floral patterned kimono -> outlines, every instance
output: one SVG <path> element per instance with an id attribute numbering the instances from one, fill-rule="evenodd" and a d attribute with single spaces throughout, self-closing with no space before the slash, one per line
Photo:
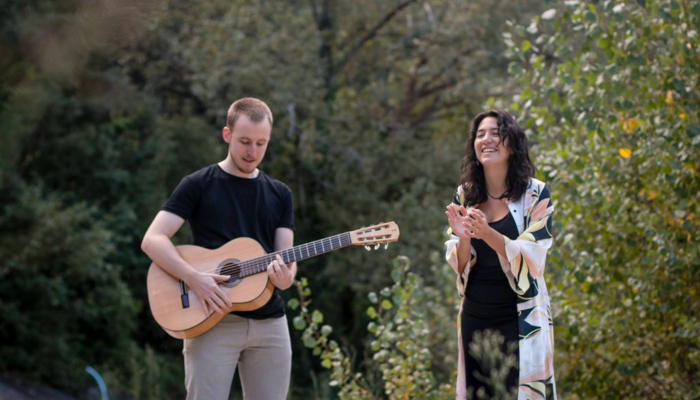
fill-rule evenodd
<path id="1" fill-rule="evenodd" d="M 510 212 L 516 222 L 519 234 L 515 241 L 504 236 L 507 259 L 499 255 L 500 263 L 512 289 L 519 295 L 517 300 L 519 340 L 519 375 L 518 400 L 556 400 L 553 364 L 553 329 L 549 297 L 543 275 L 547 251 L 552 245 L 551 218 L 553 207 L 548 190 L 543 182 L 532 178 L 525 194 L 521 199 L 508 203 Z M 459 359 L 456 400 L 466 400 L 466 377 L 461 328 L 459 334 Z M 464 297 L 470 269 L 476 262 L 477 254 L 472 246 L 469 266 L 457 279 L 457 287 L 462 300 L 460 311 L 460 319 L 464 305 Z M 457 273 L 458 268 L 456 247 L 459 239 L 448 230 L 452 238 L 446 242 L 446 260 Z M 464 195 L 460 186 L 454 200 L 460 204 L 464 203 Z"/>

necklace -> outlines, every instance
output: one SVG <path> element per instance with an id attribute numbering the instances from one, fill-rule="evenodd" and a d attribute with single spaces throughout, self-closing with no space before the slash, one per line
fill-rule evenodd
<path id="1" fill-rule="evenodd" d="M 503 193 L 501 196 L 497 197 L 494 196 L 489 193 L 488 190 L 485 189 L 486 192 L 488 196 L 496 200 L 502 200 L 504 196 L 503 197 Z"/>

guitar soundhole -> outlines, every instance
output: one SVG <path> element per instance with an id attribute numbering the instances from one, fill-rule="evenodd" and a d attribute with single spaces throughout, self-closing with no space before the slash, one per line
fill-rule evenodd
<path id="1" fill-rule="evenodd" d="M 241 266 L 238 264 L 240 260 L 234 259 L 227 259 L 222 262 L 217 268 L 217 274 L 224 275 L 230 275 L 230 279 L 222 284 L 222 286 L 229 288 L 235 287 L 237 285 L 241 282 L 242 278 L 240 277 L 241 273 Z"/>

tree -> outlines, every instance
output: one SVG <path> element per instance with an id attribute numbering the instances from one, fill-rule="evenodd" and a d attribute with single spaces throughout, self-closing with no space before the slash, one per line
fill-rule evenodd
<path id="1" fill-rule="evenodd" d="M 557 385 L 564 398 L 608 399 L 627 398 L 692 399 L 700 397 L 700 321 L 697 314 L 700 309 L 698 246 L 700 227 L 697 216 L 700 196 L 700 135 L 698 103 L 700 3 L 688 1 L 656 0 L 626 3 L 608 0 L 601 2 L 564 2 L 534 18 L 529 26 L 516 25 L 505 37 L 514 60 L 509 68 L 524 88 L 511 107 L 520 114 L 522 123 L 534 139 L 543 176 L 551 186 L 555 205 L 555 244 L 548 263 L 556 283 L 552 289 L 555 329 Z"/>
<path id="2" fill-rule="evenodd" d="M 140 239 L 153 216 L 182 176 L 223 158 L 226 151 L 219 138 L 228 105 L 236 98 L 255 95 L 269 103 L 276 117 L 273 140 L 263 168 L 292 187 L 295 194 L 299 243 L 385 220 L 397 220 L 403 231 L 400 250 L 420 265 L 430 265 L 429 254 L 443 242 L 444 220 L 441 208 L 451 198 L 468 121 L 489 95 L 508 95 L 513 88 L 506 80 L 505 46 L 493 31 L 504 29 L 506 18 L 524 19 L 539 2 L 365 1 L 147 1 L 132 2 L 43 0 L 36 2 L 9 1 L 0 13 L 3 28 L 0 32 L 4 58 L 0 63 L 0 172 L 19 180 L 17 191 L 35 193 L 35 202 L 84 222 L 75 232 L 104 239 L 94 246 L 107 249 L 96 261 L 116 268 L 115 283 L 135 306 L 134 325 L 118 326 L 115 336 L 131 338 L 119 349 L 128 362 L 108 358 L 116 385 L 122 384 L 121 391 L 139 397 L 152 385 L 138 380 L 145 363 L 160 364 L 164 372 L 159 390 L 169 392 L 168 381 L 181 390 L 180 378 L 164 357 L 179 357 L 179 342 L 169 339 L 150 318 L 144 284 L 148 261 L 139 248 Z M 356 248 L 304 263 L 317 300 L 343 340 L 362 348 L 366 334 L 366 291 L 390 284 L 390 275 L 376 272 L 399 252 L 393 245 L 386 255 L 372 256 Z M 299 397 L 308 385 L 309 354 L 294 350 Z M 9 250 L 32 241 L 9 230 L 0 235 L 0 247 Z M 0 368 L 0 372 L 27 376 L 31 363 Z M 54 264 L 78 268 L 66 252 L 55 255 Z M 15 213 L 23 196 L 8 196 L 2 206 Z M 435 366 L 436 376 L 449 374 L 449 366 Z M 80 356 L 69 363 L 75 366 L 92 359 Z M 418 270 L 430 286 L 433 275 Z M 185 242 L 186 230 L 175 241 Z M 57 313 L 69 312 L 59 303 Z M 39 355 L 43 348 L 26 349 Z M 14 289 L 0 296 L 13 297 Z"/>

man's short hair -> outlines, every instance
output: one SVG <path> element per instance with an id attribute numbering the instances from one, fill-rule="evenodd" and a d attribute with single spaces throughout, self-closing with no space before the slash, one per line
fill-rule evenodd
<path id="1" fill-rule="evenodd" d="M 257 98 L 242 98 L 234 102 L 229 108 L 227 116 L 227 126 L 232 132 L 236 121 L 241 115 L 247 116 L 252 122 L 257 123 L 261 122 L 266 117 L 272 127 L 273 121 L 273 117 L 270 109 L 264 102 L 258 99 Z"/>

